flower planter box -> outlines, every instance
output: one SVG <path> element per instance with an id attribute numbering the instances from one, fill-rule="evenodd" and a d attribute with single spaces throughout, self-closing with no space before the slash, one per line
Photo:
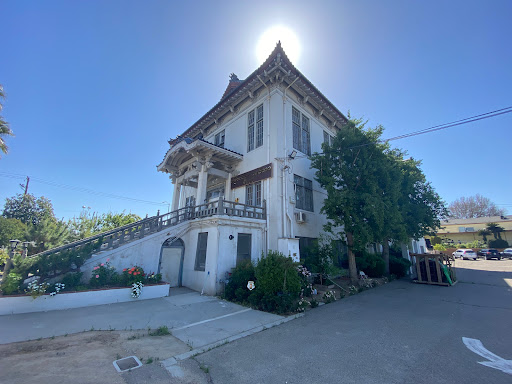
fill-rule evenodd
<path id="1" fill-rule="evenodd" d="M 85 307 L 99 305 L 135 301 L 164 297 L 168 296 L 170 286 L 167 282 L 162 284 L 148 285 L 143 287 L 142 292 L 139 298 L 131 298 L 131 287 L 123 288 L 99 289 L 86 291 L 74 292 L 63 292 L 53 296 L 46 294 L 35 299 L 30 296 L 22 296 L 0 297 L 0 315 L 5 315 L 56 310 Z"/>

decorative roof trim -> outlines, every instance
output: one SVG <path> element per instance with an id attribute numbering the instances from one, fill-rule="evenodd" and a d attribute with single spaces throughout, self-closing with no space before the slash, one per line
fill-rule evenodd
<path id="1" fill-rule="evenodd" d="M 274 50 L 263 64 L 243 81 L 237 87 L 233 89 L 212 108 L 195 123 L 182 134 L 182 136 L 194 137 L 218 118 L 222 116 L 229 110 L 233 111 L 235 105 L 246 97 L 252 90 L 256 84 L 261 84 L 258 79 L 258 75 L 266 77 L 271 82 L 278 81 L 282 81 L 286 78 L 290 78 L 293 81 L 298 75 L 299 79 L 293 86 L 297 85 L 310 103 L 314 103 L 318 105 L 320 110 L 324 110 L 323 116 L 331 121 L 331 125 L 344 125 L 348 120 L 302 73 L 294 67 L 288 58 L 279 42 Z M 275 70 L 280 70 L 282 75 L 270 76 Z M 172 139 L 168 141 L 171 146 L 177 144 L 176 139 Z"/>

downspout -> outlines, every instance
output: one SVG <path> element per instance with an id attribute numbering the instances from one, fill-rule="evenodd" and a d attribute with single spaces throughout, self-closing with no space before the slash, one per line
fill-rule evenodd
<path id="1" fill-rule="evenodd" d="M 257 77 L 259 80 L 268 91 L 267 102 L 267 112 L 268 116 L 267 121 L 267 164 L 270 163 L 270 89 L 261 78 L 258 74 Z M 269 223 L 269 212 L 270 212 L 268 203 L 271 199 L 270 198 L 270 180 L 267 179 L 266 184 L 266 216 L 266 221 L 265 234 L 266 242 L 265 240 L 266 246 L 265 255 L 268 255 L 269 243 L 268 229 Z"/>
<path id="2" fill-rule="evenodd" d="M 283 184 L 284 188 L 283 205 L 283 237 L 286 237 L 285 229 L 286 227 L 285 220 L 288 219 L 290 223 L 290 237 L 293 238 L 294 236 L 293 222 L 289 214 L 287 198 L 288 198 L 287 190 L 287 186 L 285 173 L 285 169 L 290 169 L 287 166 L 283 168 Z M 285 108 L 286 100 L 286 93 L 289 88 L 300 78 L 297 76 L 292 83 L 290 83 L 288 87 L 285 88 L 283 95 L 283 124 L 284 146 L 284 158 L 286 162 L 288 156 L 287 151 L 287 116 Z"/>

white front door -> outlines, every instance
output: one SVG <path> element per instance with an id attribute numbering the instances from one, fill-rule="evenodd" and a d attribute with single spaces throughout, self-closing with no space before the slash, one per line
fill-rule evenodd
<path id="1" fill-rule="evenodd" d="M 161 261 L 160 272 L 162 276 L 162 280 L 169 283 L 171 287 L 176 287 L 180 285 L 181 281 L 180 275 L 182 266 L 181 267 L 181 262 L 183 247 L 162 247 L 162 252 Z"/>

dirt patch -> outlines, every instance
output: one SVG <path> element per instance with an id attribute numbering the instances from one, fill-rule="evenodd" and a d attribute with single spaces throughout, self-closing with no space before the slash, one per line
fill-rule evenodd
<path id="1" fill-rule="evenodd" d="M 116 371 L 112 361 L 129 356 L 137 356 L 143 364 L 152 364 L 159 365 L 159 361 L 190 350 L 189 346 L 177 339 L 171 335 L 154 337 L 148 335 L 148 331 L 93 331 L 76 334 L 23 342 L 0 345 L 0 370 L 3 383 L 18 384 L 72 383 L 83 384 L 96 383 L 122 384 L 126 382 L 121 374 Z"/>

